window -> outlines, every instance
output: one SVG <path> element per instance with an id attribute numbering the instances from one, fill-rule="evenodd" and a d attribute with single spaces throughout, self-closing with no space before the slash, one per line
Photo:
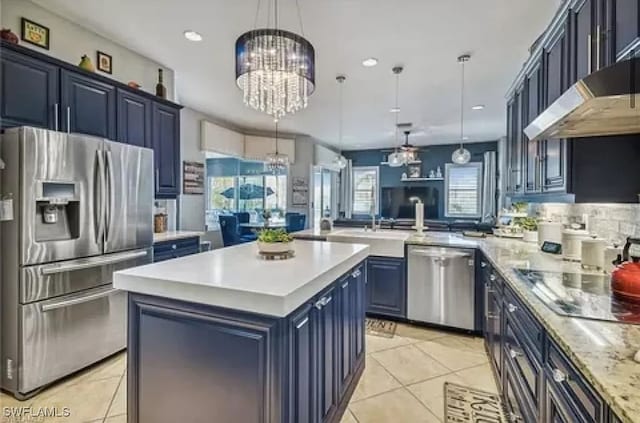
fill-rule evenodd
<path id="1" fill-rule="evenodd" d="M 449 164 L 445 164 L 445 217 L 477 218 L 481 216 L 481 193 L 482 189 L 481 180 L 482 163 L 470 163 L 465 165 Z"/>
<path id="2" fill-rule="evenodd" d="M 313 172 L 313 208 L 314 226 L 319 226 L 321 219 L 325 217 L 332 218 L 336 217 L 335 209 L 337 206 L 337 200 L 334 196 L 334 192 L 336 188 L 338 173 L 322 167 L 323 166 L 315 166 Z"/>
<path id="3" fill-rule="evenodd" d="M 378 199 L 379 195 L 379 168 L 375 167 L 353 167 L 353 186 L 352 209 L 352 213 L 356 215 L 370 215 L 373 209 L 377 215 L 379 212 L 379 203 Z"/>

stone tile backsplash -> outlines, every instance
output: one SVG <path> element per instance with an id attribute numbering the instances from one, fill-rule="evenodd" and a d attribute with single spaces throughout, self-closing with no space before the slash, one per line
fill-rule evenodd
<path id="1" fill-rule="evenodd" d="M 587 228 L 591 233 L 604 238 L 612 242 L 622 243 L 629 236 L 640 237 L 640 204 L 616 204 L 612 203 L 600 204 L 592 204 L 532 203 L 529 207 L 529 215 L 560 222 L 567 224 L 575 222 L 582 222 L 586 214 L 588 224 Z"/>

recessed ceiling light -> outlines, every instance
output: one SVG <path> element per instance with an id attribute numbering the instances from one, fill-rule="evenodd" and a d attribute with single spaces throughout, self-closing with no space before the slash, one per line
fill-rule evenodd
<path id="1" fill-rule="evenodd" d="M 398 107 L 393 107 L 395 108 L 391 108 L 390 111 L 392 113 L 398 113 L 400 112 L 400 108 Z"/>
<path id="2" fill-rule="evenodd" d="M 486 107 L 484 105 L 480 104 L 472 106 L 472 109 L 475 110 L 482 110 Z"/>
<path id="3" fill-rule="evenodd" d="M 195 31 L 189 30 L 185 31 L 184 30 L 184 35 L 187 40 L 196 42 L 201 41 L 202 41 L 203 38 L 201 34 Z"/>
<path id="4" fill-rule="evenodd" d="M 362 65 L 366 67 L 372 67 L 377 65 L 379 60 L 373 57 L 368 57 L 370 58 L 367 58 L 362 61 Z"/>

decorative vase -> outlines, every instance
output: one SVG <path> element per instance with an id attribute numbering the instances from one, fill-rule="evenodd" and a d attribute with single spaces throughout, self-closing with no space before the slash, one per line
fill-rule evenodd
<path id="1" fill-rule="evenodd" d="M 265 254 L 283 254 L 294 250 L 294 241 L 288 242 L 281 242 L 269 243 L 258 241 L 257 243 L 259 252 Z"/>
<path id="2" fill-rule="evenodd" d="M 1 38 L 9 42 L 14 44 L 18 44 L 19 41 L 18 36 L 9 29 L 2 29 L 0 32 L 0 38 Z"/>
<path id="3" fill-rule="evenodd" d="M 523 233 L 523 239 L 525 242 L 536 243 L 538 242 L 538 232 L 536 231 L 529 231 L 525 230 Z"/>
<path id="4" fill-rule="evenodd" d="M 95 67 L 91 60 L 86 54 L 81 57 L 81 61 L 78 66 L 82 69 L 83 69 L 90 72 L 95 72 Z"/>

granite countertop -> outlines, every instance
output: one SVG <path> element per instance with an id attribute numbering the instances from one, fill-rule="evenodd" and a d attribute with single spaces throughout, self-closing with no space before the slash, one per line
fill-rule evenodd
<path id="1" fill-rule="evenodd" d="M 174 231 L 168 231 L 161 233 L 154 233 L 153 238 L 153 242 L 155 243 L 180 239 L 195 237 L 199 237 L 205 234 L 204 232 L 196 231 L 185 231 L 178 230 Z"/>
<path id="2" fill-rule="evenodd" d="M 536 245 L 517 240 L 500 239 L 491 237 L 480 239 L 465 238 L 456 234 L 429 233 L 424 238 L 413 236 L 406 242 L 409 244 L 465 247 L 477 246 L 487 257 L 542 323 L 550 335 L 579 368 L 583 374 L 622 420 L 626 422 L 640 422 L 640 363 L 634 362 L 633 357 L 640 348 L 640 326 L 627 324 L 591 320 L 558 315 L 541 302 L 515 272 L 514 268 L 589 274 L 594 272 L 584 271 L 579 264 L 563 261 L 560 257 L 540 252 Z"/>
<path id="3" fill-rule="evenodd" d="M 258 257 L 257 243 L 248 243 L 114 272 L 114 288 L 138 293 L 280 317 L 285 317 L 359 263 L 369 255 L 368 245 L 340 243 L 321 243 L 310 241 L 296 241 L 295 257 L 285 260 L 266 261 Z"/>

